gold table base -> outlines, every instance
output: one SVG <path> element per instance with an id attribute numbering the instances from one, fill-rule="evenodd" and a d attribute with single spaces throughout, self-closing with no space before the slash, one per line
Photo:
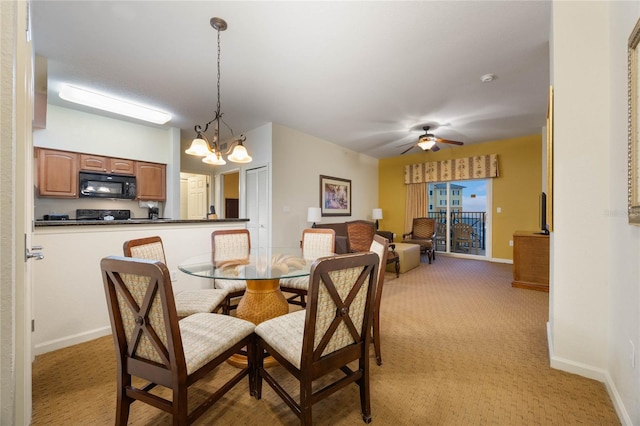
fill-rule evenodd
<path id="1" fill-rule="evenodd" d="M 236 317 L 247 320 L 257 325 L 264 321 L 289 313 L 289 306 L 286 299 L 280 290 L 279 283 L 279 279 L 270 279 L 268 280 L 247 280 L 247 288 L 238 305 L 236 312 Z M 234 354 L 228 361 L 228 363 L 237 367 L 242 368 L 247 367 L 247 357 L 241 354 Z M 277 365 L 277 361 L 270 356 L 264 359 L 264 367 L 270 367 Z"/>

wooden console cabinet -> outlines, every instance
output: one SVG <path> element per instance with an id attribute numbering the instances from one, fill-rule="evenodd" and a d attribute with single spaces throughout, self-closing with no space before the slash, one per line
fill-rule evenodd
<path id="1" fill-rule="evenodd" d="M 511 286 L 515 287 L 549 292 L 549 236 L 542 234 L 530 232 L 518 231 L 513 236 L 513 270 L 514 280 Z"/>

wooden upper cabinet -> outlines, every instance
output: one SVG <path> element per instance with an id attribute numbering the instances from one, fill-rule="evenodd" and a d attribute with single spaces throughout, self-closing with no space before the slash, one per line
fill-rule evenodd
<path id="1" fill-rule="evenodd" d="M 133 175 L 135 174 L 135 161 L 126 159 L 122 159 L 86 154 L 80 154 L 80 170 L 87 171 L 94 171 L 104 173 L 111 173 Z"/>
<path id="2" fill-rule="evenodd" d="M 78 165 L 79 157 L 77 153 L 45 149 L 36 149 L 37 165 L 38 194 L 43 197 L 78 198 Z"/>
<path id="3" fill-rule="evenodd" d="M 137 161 L 136 164 L 136 199 L 140 200 L 155 201 L 164 201 L 166 198 L 166 165 L 155 163 L 148 163 Z"/>

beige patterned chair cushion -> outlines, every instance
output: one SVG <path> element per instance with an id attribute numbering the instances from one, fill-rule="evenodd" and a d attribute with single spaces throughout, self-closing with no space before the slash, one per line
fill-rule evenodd
<path id="1" fill-rule="evenodd" d="M 157 242 L 148 244 L 135 246 L 131 247 L 131 253 L 132 257 L 136 258 L 140 258 L 150 260 L 157 260 L 162 262 L 166 264 L 165 253 L 164 255 L 163 247 L 161 242 Z"/>
<path id="2" fill-rule="evenodd" d="M 304 230 L 302 243 L 303 251 L 303 256 L 307 261 L 312 261 L 321 257 L 332 255 L 334 250 L 334 234 L 325 232 L 314 232 L 310 230 Z M 285 278 L 280 280 L 281 287 L 289 288 L 308 291 L 309 281 L 309 277 L 298 277 L 294 278 Z"/>
<path id="3" fill-rule="evenodd" d="M 246 290 L 246 280 L 236 280 L 216 279 L 214 283 L 216 289 L 220 289 L 224 290 L 228 293 L 230 293 L 238 291 L 242 291 Z"/>
<path id="4" fill-rule="evenodd" d="M 305 322 L 306 310 L 300 310 L 265 321 L 256 326 L 255 331 L 262 339 L 295 366 L 299 369 L 301 362 L 302 346 Z"/>
<path id="5" fill-rule="evenodd" d="M 219 262 L 234 260 L 244 259 L 248 258 L 249 252 L 249 242 L 246 234 L 242 233 L 230 233 L 228 234 L 220 234 L 215 236 L 215 248 L 214 253 L 215 257 L 214 261 Z"/>
<path id="6" fill-rule="evenodd" d="M 187 369 L 187 374 L 191 374 L 247 336 L 254 332 L 255 325 L 251 322 L 227 315 L 199 313 L 187 317 L 179 321 L 179 325 Z"/>
<path id="7" fill-rule="evenodd" d="M 202 289 L 198 290 L 187 290 L 179 292 L 174 296 L 178 317 L 183 317 L 197 313 L 206 312 L 213 312 L 225 299 L 228 293 L 228 290 L 218 289 Z"/>
<path id="8" fill-rule="evenodd" d="M 151 307 L 147 316 L 147 323 L 153 327 L 163 345 L 167 347 L 167 331 L 165 327 L 164 316 L 161 298 L 156 296 L 151 303 Z M 144 276 L 128 274 L 122 274 L 123 282 L 138 306 L 142 306 L 149 285 L 150 279 L 148 276 Z M 136 318 L 126 302 L 124 296 L 121 292 L 117 292 L 117 298 L 122 317 L 124 330 L 127 340 L 130 341 L 133 333 L 137 329 Z M 133 355 L 145 359 L 157 362 L 162 364 L 163 362 L 157 351 L 145 333 L 140 336 L 140 341 Z"/>
<path id="9" fill-rule="evenodd" d="M 302 290 L 308 290 L 309 284 L 309 279 L 308 275 L 303 277 L 289 278 L 285 278 L 280 280 L 280 285 L 283 287 Z"/>
<path id="10" fill-rule="evenodd" d="M 336 314 L 336 306 L 330 296 L 326 287 L 321 279 L 319 289 L 315 336 L 314 341 L 314 350 L 319 344 L 321 339 L 326 333 Z M 329 275 L 335 286 L 341 299 L 345 300 L 352 288 L 353 284 L 358 278 L 363 270 L 360 268 L 350 268 L 330 272 Z M 361 330 L 364 318 L 364 310 L 366 305 L 368 290 L 368 286 L 363 286 L 358 293 L 350 306 L 349 313 L 356 330 Z M 340 322 L 340 324 L 330 340 L 322 354 L 324 356 L 355 342 L 352 336 L 344 322 Z"/>

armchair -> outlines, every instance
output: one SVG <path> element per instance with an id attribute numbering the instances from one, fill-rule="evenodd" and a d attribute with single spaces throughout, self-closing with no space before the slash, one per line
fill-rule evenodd
<path id="1" fill-rule="evenodd" d="M 425 217 L 413 219 L 411 232 L 403 234 L 403 243 L 417 244 L 420 245 L 422 254 L 426 254 L 430 265 L 435 258 L 434 242 L 436 235 L 436 221 L 437 220 Z"/>

